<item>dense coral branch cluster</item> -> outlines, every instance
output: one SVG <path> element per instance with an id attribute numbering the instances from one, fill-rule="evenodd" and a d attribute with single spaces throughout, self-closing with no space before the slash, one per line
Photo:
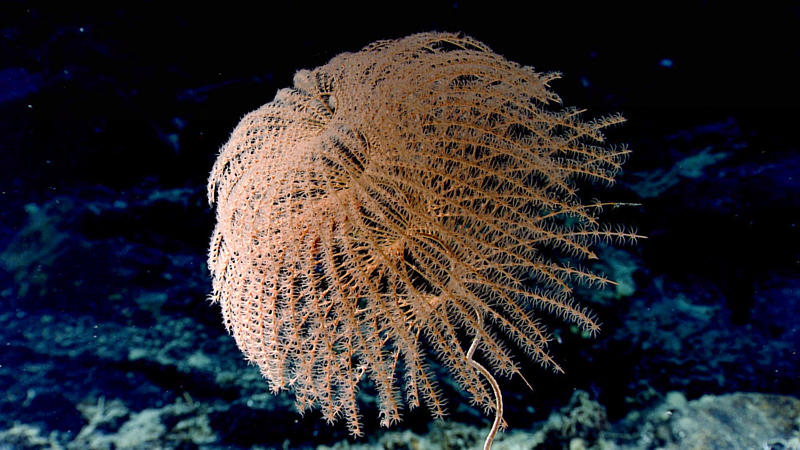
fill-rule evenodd
<path id="1" fill-rule="evenodd" d="M 549 90 L 548 82 L 558 77 L 507 61 L 476 40 L 456 34 L 424 33 L 397 40 L 377 42 L 356 53 L 339 54 L 323 67 L 297 72 L 293 87 L 279 91 L 273 101 L 244 117 L 221 152 L 209 180 L 209 199 L 217 205 L 217 223 L 208 260 L 213 278 L 213 299 L 221 304 L 226 326 L 248 359 L 259 366 L 273 390 L 292 389 L 301 412 L 318 406 L 329 421 L 345 418 L 353 435 L 362 433 L 355 393 L 363 376 L 375 382 L 384 426 L 399 420 L 403 403 L 412 408 L 424 401 L 437 417 L 446 412 L 425 352 L 432 350 L 476 403 L 495 410 L 498 399 L 482 380 L 471 357 L 476 347 L 492 373 L 512 374 L 518 371 L 507 340 L 547 367 L 560 370 L 547 352 L 548 335 L 537 318 L 541 310 L 574 322 L 593 335 L 600 328 L 591 314 L 574 303 L 568 286 L 574 282 L 605 283 L 606 279 L 552 257 L 594 258 L 590 244 L 602 238 L 636 239 L 635 233 L 604 228 L 596 220 L 600 204 L 582 205 L 573 182 L 579 177 L 611 184 L 628 151 L 604 147 L 601 129 L 624 121 L 619 115 L 585 123 L 577 110 L 558 108 L 559 98 Z M 467 356 L 465 336 L 474 344 Z"/>

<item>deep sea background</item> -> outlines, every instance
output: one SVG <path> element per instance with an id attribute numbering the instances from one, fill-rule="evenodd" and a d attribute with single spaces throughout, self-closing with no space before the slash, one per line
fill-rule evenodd
<path id="1" fill-rule="evenodd" d="M 218 152 L 241 117 L 272 99 L 277 89 L 289 86 L 296 70 L 318 67 L 340 52 L 357 51 L 371 42 L 431 30 L 465 32 L 512 61 L 565 75 L 551 86 L 567 105 L 586 109 L 586 118 L 620 112 L 629 122 L 605 132 L 610 143 L 628 143 L 633 152 L 617 184 L 608 189 L 585 188 L 585 197 L 640 204 L 606 211 L 604 220 L 631 225 L 649 238 L 634 246 L 598 246 L 598 269 L 620 283 L 601 292 L 578 290 L 581 303 L 594 311 L 604 325 L 599 338 L 589 340 L 556 318 L 546 318 L 557 339 L 551 351 L 567 373 L 553 374 L 525 361 L 521 367 L 533 390 L 517 379 L 501 379 L 509 428 L 494 448 L 773 448 L 800 448 L 800 93 L 800 6 L 779 2 L 614 2 L 403 2 L 217 2 L 208 4 L 144 1 L 121 4 L 7 1 L 0 3 L 0 449 L 141 449 L 390 448 L 474 448 L 481 445 L 490 418 L 467 402 L 443 373 L 440 381 L 450 402 L 450 417 L 434 423 L 425 408 L 404 412 L 404 422 L 388 431 L 379 428 L 373 393 L 367 385 L 361 396 L 367 437 L 350 439 L 343 422 L 327 426 L 317 412 L 299 416 L 289 394 L 270 395 L 256 367 L 248 366 L 223 327 L 218 306 L 206 301 L 211 286 L 204 260 L 215 217 L 206 200 L 205 181 Z"/>

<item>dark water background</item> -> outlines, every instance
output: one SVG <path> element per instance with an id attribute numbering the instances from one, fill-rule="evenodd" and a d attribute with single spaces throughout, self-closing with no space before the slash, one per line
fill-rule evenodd
<path id="1" fill-rule="evenodd" d="M 205 300 L 210 288 L 204 257 L 215 217 L 205 201 L 205 181 L 218 150 L 242 115 L 271 100 L 278 88 L 289 86 L 295 70 L 320 66 L 342 51 L 355 51 L 372 42 L 429 30 L 460 31 L 481 40 L 508 59 L 545 71 L 561 71 L 565 76 L 551 85 L 568 106 L 585 107 L 590 118 L 620 111 L 629 121 L 605 133 L 611 142 L 628 143 L 634 152 L 613 189 L 585 189 L 586 196 L 642 205 L 607 211 L 607 220 L 631 225 L 650 238 L 636 247 L 600 248 L 600 270 L 621 282 L 618 288 L 578 294 L 603 322 L 601 337 L 590 341 L 555 319 L 550 327 L 561 339 L 552 349 L 567 374 L 548 374 L 532 363 L 522 365 L 533 392 L 520 380 L 502 380 L 511 429 L 533 430 L 583 392 L 604 411 L 599 429 L 633 445 L 644 433 L 629 413 L 652 411 L 678 392 L 689 400 L 744 392 L 798 397 L 800 390 L 800 153 L 799 147 L 800 7 L 730 6 L 722 2 L 640 3 L 647 6 L 482 2 L 375 2 L 367 5 L 270 1 L 258 6 L 225 2 L 207 6 L 147 1 L 125 6 L 0 2 L 0 448 L 194 448 L 311 447 L 347 439 L 344 423 L 326 426 L 316 413 L 298 416 L 288 395 L 271 396 L 256 367 L 248 367 L 222 325 L 218 308 Z M 483 412 L 462 401 L 456 386 L 442 380 L 451 402 L 449 423 L 487 426 Z M 786 442 L 800 431 L 794 403 L 784 397 L 759 397 L 789 425 L 772 442 Z M 374 400 L 366 386 L 362 410 L 371 442 L 379 436 Z M 399 428 L 428 433 L 430 417 L 423 408 L 407 413 Z M 588 427 L 574 432 L 590 444 L 600 436 Z M 561 448 L 570 436 L 547 440 L 542 448 Z M 790 406 L 774 409 L 775 398 Z"/>

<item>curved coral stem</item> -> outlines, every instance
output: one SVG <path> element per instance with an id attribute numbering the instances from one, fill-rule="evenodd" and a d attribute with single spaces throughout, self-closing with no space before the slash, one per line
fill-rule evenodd
<path id="1" fill-rule="evenodd" d="M 469 364 L 480 372 L 487 380 L 490 384 L 494 393 L 496 406 L 495 413 L 495 417 L 491 428 L 484 444 L 484 450 L 490 450 L 495 436 L 500 428 L 504 427 L 503 422 L 503 404 L 501 391 L 499 385 L 489 371 L 479 363 L 472 358 L 480 340 L 479 332 L 474 338 L 468 351 L 467 356 Z M 479 324 L 482 325 L 482 318 L 479 318 Z"/>

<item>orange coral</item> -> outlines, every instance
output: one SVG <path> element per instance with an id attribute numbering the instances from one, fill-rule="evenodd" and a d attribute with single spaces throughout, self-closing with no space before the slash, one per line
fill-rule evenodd
<path id="1" fill-rule="evenodd" d="M 603 148 L 602 128 L 624 121 L 619 115 L 585 123 L 574 109 L 549 109 L 559 98 L 549 90 L 548 83 L 559 76 L 509 62 L 473 38 L 447 33 L 425 33 L 371 44 L 359 52 L 339 54 L 323 67 L 296 73 L 294 87 L 280 90 L 273 101 L 244 117 L 221 152 L 209 179 L 209 200 L 217 205 L 218 223 L 211 242 L 209 265 L 213 278 L 213 300 L 221 303 L 225 324 L 248 359 L 258 365 L 273 391 L 293 389 L 300 412 L 319 406 L 329 422 L 344 416 L 353 435 L 362 433 L 355 395 L 363 375 L 375 382 L 383 426 L 398 421 L 403 402 L 415 408 L 422 398 L 438 418 L 446 409 L 427 362 L 426 348 L 431 349 L 476 403 L 498 411 L 499 395 L 488 390 L 471 355 L 477 349 L 493 372 L 511 375 L 519 370 L 503 338 L 508 338 L 540 364 L 560 371 L 547 352 L 547 337 L 535 310 L 547 311 L 576 323 L 592 334 L 600 329 L 592 315 L 575 304 L 570 294 L 571 281 L 605 283 L 607 279 L 553 259 L 553 251 L 592 259 L 591 242 L 604 237 L 636 239 L 636 233 L 603 229 L 596 218 L 599 204 L 582 204 L 572 181 L 576 176 L 611 183 L 628 150 Z M 473 342 L 468 355 L 464 348 L 464 335 Z M 484 374 L 495 385 L 488 369 Z"/>

